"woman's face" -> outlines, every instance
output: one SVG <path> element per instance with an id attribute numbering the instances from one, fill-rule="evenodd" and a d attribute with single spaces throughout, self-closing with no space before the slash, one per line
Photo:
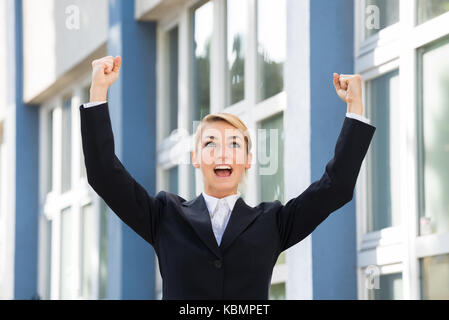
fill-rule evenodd
<path id="1" fill-rule="evenodd" d="M 246 169 L 249 169 L 251 165 L 252 154 L 246 154 L 246 145 L 243 134 L 236 128 L 224 121 L 215 121 L 204 126 L 200 140 L 197 149 L 197 153 L 192 152 L 193 164 L 195 168 L 200 168 L 202 172 L 205 192 L 210 195 L 219 198 L 232 194 L 237 192 L 238 185 Z"/>

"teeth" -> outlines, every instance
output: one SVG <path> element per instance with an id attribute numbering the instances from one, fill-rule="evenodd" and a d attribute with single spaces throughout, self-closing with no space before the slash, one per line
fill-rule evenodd
<path id="1" fill-rule="evenodd" d="M 216 166 L 215 169 L 229 169 L 230 171 L 231 167 L 230 166 L 224 165 L 219 165 L 221 166 Z"/>

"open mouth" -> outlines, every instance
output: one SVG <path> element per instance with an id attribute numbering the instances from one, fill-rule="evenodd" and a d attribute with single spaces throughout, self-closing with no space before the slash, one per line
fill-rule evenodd
<path id="1" fill-rule="evenodd" d="M 228 165 L 219 165 L 215 167 L 214 170 L 215 175 L 219 177 L 227 177 L 231 176 L 232 172 L 232 167 Z"/>

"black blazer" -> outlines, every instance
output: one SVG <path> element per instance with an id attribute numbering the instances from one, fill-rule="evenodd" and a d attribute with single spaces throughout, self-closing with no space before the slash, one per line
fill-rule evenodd
<path id="1" fill-rule="evenodd" d="M 119 217 L 153 247 L 158 257 L 163 284 L 163 299 L 267 299 L 273 268 L 280 253 L 305 238 L 334 211 L 351 201 L 359 170 L 376 128 L 360 121 L 346 117 L 335 148 L 334 156 L 327 164 L 322 178 L 314 182 L 301 194 L 284 205 L 278 201 L 261 203 L 255 207 L 248 206 L 242 198 L 237 199 L 219 247 L 214 236 L 208 211 L 202 194 L 189 202 L 178 195 L 163 191 L 152 196 L 129 174 L 115 154 L 113 137 L 108 104 L 88 108 L 80 107 L 82 142 L 88 182 L 98 194 Z"/>

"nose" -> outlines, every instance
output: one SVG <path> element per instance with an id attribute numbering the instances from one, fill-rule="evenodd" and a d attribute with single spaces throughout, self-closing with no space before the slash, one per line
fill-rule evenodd
<path id="1" fill-rule="evenodd" d="M 216 149 L 217 153 L 215 156 L 216 159 L 218 163 L 226 163 L 226 159 L 229 157 L 231 160 L 232 158 L 232 151 L 230 150 L 229 149 L 225 143 L 222 143 L 220 147 Z"/>

